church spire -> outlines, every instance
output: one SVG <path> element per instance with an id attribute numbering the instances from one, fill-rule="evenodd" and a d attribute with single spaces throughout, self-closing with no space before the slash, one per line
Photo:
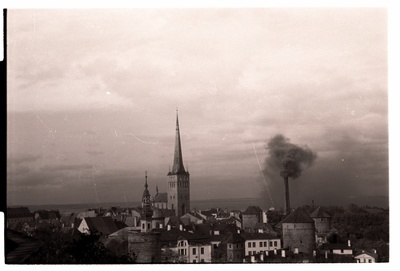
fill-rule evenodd
<path id="1" fill-rule="evenodd" d="M 178 116 L 178 109 L 176 109 L 176 127 L 175 144 L 174 159 L 173 161 L 172 174 L 185 173 L 185 169 L 183 164 L 182 151 L 180 137 L 179 123 Z"/>

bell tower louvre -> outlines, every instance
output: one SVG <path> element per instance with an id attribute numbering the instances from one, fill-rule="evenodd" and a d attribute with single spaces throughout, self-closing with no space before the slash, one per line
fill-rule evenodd
<path id="1" fill-rule="evenodd" d="M 168 196 L 167 201 L 168 209 L 172 209 L 175 210 L 175 215 L 179 217 L 190 211 L 190 174 L 185 169 L 183 163 L 182 149 L 181 145 L 179 124 L 178 113 L 177 109 L 176 118 L 176 125 L 175 144 L 173 164 L 172 169 L 168 174 L 168 179 L 167 190 Z"/>

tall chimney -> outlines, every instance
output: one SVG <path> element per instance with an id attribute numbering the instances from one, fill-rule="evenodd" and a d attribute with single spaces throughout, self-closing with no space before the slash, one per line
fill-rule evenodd
<path id="1" fill-rule="evenodd" d="M 289 214 L 291 209 L 290 206 L 290 198 L 289 189 L 288 172 L 285 170 L 281 172 L 281 176 L 284 178 L 285 194 L 285 213 L 288 214 Z"/>

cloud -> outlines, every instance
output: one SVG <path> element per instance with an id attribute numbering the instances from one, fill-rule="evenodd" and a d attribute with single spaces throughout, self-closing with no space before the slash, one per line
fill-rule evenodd
<path id="1" fill-rule="evenodd" d="M 13 157 L 9 156 L 7 159 L 8 164 L 14 164 L 18 165 L 23 163 L 27 163 L 34 162 L 40 159 L 41 159 L 41 155 L 19 154 L 21 155 L 13 155 Z"/>
<path id="2" fill-rule="evenodd" d="M 81 164 L 77 165 L 46 165 L 41 168 L 41 171 L 48 171 L 52 172 L 57 171 L 71 171 L 88 170 L 93 169 L 93 165 L 85 164 Z"/>
<path id="3" fill-rule="evenodd" d="M 86 151 L 86 153 L 93 156 L 100 155 L 104 154 L 104 152 L 100 151 Z"/>

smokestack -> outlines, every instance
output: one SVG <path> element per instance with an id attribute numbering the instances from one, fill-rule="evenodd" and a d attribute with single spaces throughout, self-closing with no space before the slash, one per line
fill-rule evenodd
<path id="1" fill-rule="evenodd" d="M 268 156 L 265 162 L 265 171 L 272 176 L 279 172 L 284 179 L 285 193 L 285 211 L 287 215 L 291 210 L 290 204 L 289 181 L 289 177 L 294 180 L 300 176 L 303 170 L 310 167 L 318 156 L 306 146 L 300 146 L 290 143 L 290 140 L 281 134 L 279 134 L 271 138 L 267 143 L 266 148 L 268 152 Z"/>
<path id="2" fill-rule="evenodd" d="M 282 172 L 281 170 L 281 175 L 284 179 L 285 197 L 285 214 L 289 214 L 290 212 L 290 202 L 289 185 L 289 180 L 288 182 L 289 173 L 287 169 L 287 166 L 284 162 L 283 164 L 284 168 Z"/>

